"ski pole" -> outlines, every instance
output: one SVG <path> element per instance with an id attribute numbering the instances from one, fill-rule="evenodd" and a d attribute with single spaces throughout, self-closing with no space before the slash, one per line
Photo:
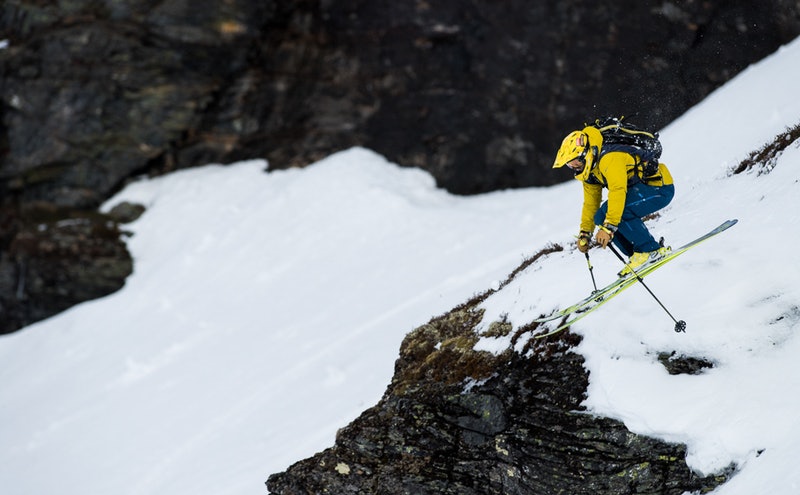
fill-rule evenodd
<path id="1" fill-rule="evenodd" d="M 622 263 L 626 265 L 631 272 L 643 286 L 675 323 L 675 332 L 685 332 L 686 326 L 686 322 L 683 320 L 677 320 L 659 299 L 645 283 L 641 277 L 636 273 L 613 246 L 612 244 L 608 244 L 608 246 L 611 250 Z"/>
<path id="2" fill-rule="evenodd" d="M 593 294 L 598 292 L 597 286 L 593 272 L 593 267 L 591 263 L 588 251 L 584 253 L 586 258 L 588 267 L 592 281 L 594 289 L 592 293 Z"/>

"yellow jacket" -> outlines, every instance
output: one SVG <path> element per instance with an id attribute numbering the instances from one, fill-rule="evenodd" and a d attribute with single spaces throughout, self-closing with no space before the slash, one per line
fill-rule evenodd
<path id="1" fill-rule="evenodd" d="M 659 162 L 659 169 L 656 174 L 648 177 L 642 177 L 641 167 L 636 167 L 640 158 L 625 152 L 616 151 L 603 154 L 585 180 L 579 178 L 583 183 L 584 199 L 581 217 L 580 231 L 594 232 L 594 216 L 602 202 L 602 188 L 608 188 L 608 207 L 606 217 L 603 223 L 609 223 L 615 226 L 619 224 L 623 213 L 629 181 L 633 180 L 634 170 L 638 170 L 638 178 L 647 185 L 658 186 L 673 184 L 673 179 L 665 164 Z"/>

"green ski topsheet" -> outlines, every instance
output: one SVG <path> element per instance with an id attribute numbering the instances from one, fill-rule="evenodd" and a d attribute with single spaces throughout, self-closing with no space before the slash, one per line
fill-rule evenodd
<path id="1" fill-rule="evenodd" d="M 601 306 L 638 281 L 678 256 L 695 246 L 735 225 L 739 219 L 732 219 L 724 222 L 707 233 L 673 251 L 663 258 L 642 268 L 634 274 L 618 279 L 575 304 L 547 316 L 532 321 L 541 323 L 561 318 L 567 319 L 556 328 L 545 333 L 535 335 L 534 338 L 541 338 L 553 335 L 563 330 L 585 317 L 593 311 Z"/>

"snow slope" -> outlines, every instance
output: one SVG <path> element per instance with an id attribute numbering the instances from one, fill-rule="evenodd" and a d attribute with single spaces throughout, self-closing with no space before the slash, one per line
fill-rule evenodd
<path id="1" fill-rule="evenodd" d="M 264 173 L 264 161 L 208 166 L 130 185 L 103 208 L 128 200 L 144 203 L 149 210 L 130 227 L 135 270 L 121 292 L 87 303 L 0 340 L 0 487 L 7 494 L 263 494 L 266 476 L 333 444 L 335 432 L 377 401 L 390 380 L 401 339 L 408 331 L 501 280 L 526 257 L 552 242 L 568 243 L 577 229 L 581 193 L 577 183 L 458 198 L 436 188 L 428 173 L 395 166 L 369 150 L 355 148 L 332 156 L 306 169 Z M 624 421 L 634 431 L 689 444 L 691 466 L 706 473 L 736 461 L 742 472 L 717 492 L 721 495 L 797 494 L 800 399 L 797 331 L 800 309 L 796 264 L 792 261 L 797 239 L 800 148 L 794 142 L 768 175 L 725 175 L 745 155 L 800 120 L 800 102 L 794 90 L 800 71 L 800 40 L 747 70 L 662 132 L 665 156 L 677 180 L 677 197 L 651 228 L 678 245 L 730 217 L 740 218 L 739 225 L 655 273 L 648 284 L 688 326 L 686 334 L 674 334 L 671 323 L 644 291 L 633 288 L 573 328 L 585 336 L 581 349 L 591 374 L 588 408 Z M 582 295 L 592 287 L 583 257 L 569 251 L 548 258 L 486 301 L 488 315 L 506 313 L 517 324 Z M 657 352 L 674 351 L 712 359 L 718 366 L 700 376 L 669 376 L 655 360 Z M 607 281 L 620 266 L 608 252 L 592 252 L 597 280 Z"/>

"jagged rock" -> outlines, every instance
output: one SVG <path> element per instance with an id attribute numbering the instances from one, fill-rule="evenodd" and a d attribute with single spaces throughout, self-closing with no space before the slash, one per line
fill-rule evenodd
<path id="1" fill-rule="evenodd" d="M 617 421 L 588 414 L 582 406 L 589 381 L 583 358 L 573 350 L 580 338 L 567 332 L 551 339 L 526 343 L 520 353 L 510 349 L 498 355 L 472 349 L 478 338 L 474 328 L 481 318 L 479 297 L 411 332 L 403 341 L 392 381 L 380 402 L 338 432 L 335 446 L 297 463 L 284 472 L 270 476 L 267 485 L 270 493 L 284 495 L 317 494 L 454 494 L 550 495 L 556 493 L 595 495 L 647 494 L 674 495 L 709 492 L 725 480 L 730 471 L 707 477 L 698 476 L 687 467 L 685 447 L 634 434 Z M 515 346 L 525 341 L 529 327 L 514 335 Z M 500 323 L 492 331 L 509 333 L 510 325 Z"/>
<path id="2" fill-rule="evenodd" d="M 706 369 L 714 368 L 714 363 L 704 358 L 681 355 L 673 352 L 671 353 L 659 353 L 658 358 L 659 361 L 671 375 L 686 374 L 694 375 L 702 373 Z"/>

